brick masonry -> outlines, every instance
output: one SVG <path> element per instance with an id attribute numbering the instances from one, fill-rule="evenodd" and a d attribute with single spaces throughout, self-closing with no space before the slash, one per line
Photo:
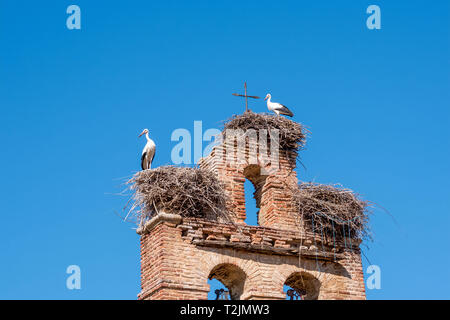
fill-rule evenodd
<path id="1" fill-rule="evenodd" d="M 286 295 L 283 291 L 284 284 L 306 291 L 304 299 L 365 299 L 365 293 L 359 243 L 353 240 L 352 247 L 348 243 L 336 242 L 305 230 L 298 219 L 292 200 L 292 190 L 297 187 L 295 152 L 279 152 L 279 167 L 273 165 L 273 160 L 268 155 L 257 153 L 252 155 L 248 147 L 240 151 L 234 143 L 225 143 L 215 147 L 209 156 L 200 160 L 200 167 L 214 171 L 223 183 L 229 199 L 229 209 L 233 214 L 233 223 L 214 222 L 203 219 L 186 218 L 168 213 L 160 213 L 137 231 L 141 236 L 141 290 L 138 299 L 206 299 L 209 291 L 208 278 L 217 278 L 230 290 L 233 299 L 285 299 Z M 250 180 L 255 187 L 255 198 L 259 209 L 257 226 L 249 226 L 244 223 L 246 216 L 244 186 L 245 179 Z M 239 152 L 246 152 L 242 159 L 238 159 Z"/>

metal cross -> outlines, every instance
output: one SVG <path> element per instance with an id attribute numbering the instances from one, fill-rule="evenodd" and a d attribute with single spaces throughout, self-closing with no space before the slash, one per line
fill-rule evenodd
<path id="1" fill-rule="evenodd" d="M 248 110 L 248 98 L 258 99 L 261 97 L 255 96 L 248 96 L 247 93 L 247 85 L 245 81 L 244 84 L 244 88 L 245 92 L 244 95 L 239 94 L 235 93 L 232 94 L 232 95 L 240 97 L 245 97 L 245 112 L 249 111 Z"/>

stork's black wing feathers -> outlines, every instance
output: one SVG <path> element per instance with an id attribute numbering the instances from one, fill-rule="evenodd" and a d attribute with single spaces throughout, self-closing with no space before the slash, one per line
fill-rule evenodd
<path id="1" fill-rule="evenodd" d="M 145 160 L 147 154 L 146 152 L 142 154 L 141 161 L 141 166 L 142 170 L 145 170 L 144 166 Z"/>
<path id="2" fill-rule="evenodd" d="M 293 114 L 285 105 L 279 104 L 283 107 L 279 109 L 277 109 L 280 113 L 281 114 L 286 115 L 290 117 L 293 117 Z"/>

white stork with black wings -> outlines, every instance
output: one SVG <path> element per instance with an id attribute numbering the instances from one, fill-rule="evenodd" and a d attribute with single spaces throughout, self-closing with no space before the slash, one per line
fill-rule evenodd
<path id="1" fill-rule="evenodd" d="M 293 113 L 285 106 L 279 103 L 273 102 L 271 102 L 271 94 L 267 94 L 264 100 L 267 100 L 267 106 L 269 110 L 274 112 L 278 115 L 283 114 L 281 115 L 286 115 L 290 117 L 294 116 L 293 115 Z"/>
<path id="2" fill-rule="evenodd" d="M 156 147 L 156 146 L 153 140 L 149 138 L 149 134 L 148 136 L 149 131 L 148 129 L 144 129 L 142 133 L 138 136 L 140 137 L 145 134 L 146 136 L 147 142 L 143 150 L 141 160 L 141 166 L 142 170 L 144 170 L 151 169 L 151 165 L 155 155 Z"/>

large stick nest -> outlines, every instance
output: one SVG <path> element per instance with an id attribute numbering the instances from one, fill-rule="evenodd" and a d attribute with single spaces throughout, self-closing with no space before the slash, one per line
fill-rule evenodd
<path id="1" fill-rule="evenodd" d="M 279 143 L 281 149 L 297 151 L 303 149 L 306 143 L 306 134 L 307 130 L 300 124 L 281 116 L 266 114 L 255 113 L 251 111 L 248 111 L 240 115 L 235 115 L 225 122 L 223 133 L 223 138 L 226 138 L 225 134 L 227 129 L 235 129 L 233 130 L 241 129 L 245 131 L 252 129 L 256 130 L 265 129 L 269 131 L 275 129 L 279 130 Z"/>
<path id="2" fill-rule="evenodd" d="M 301 183 L 294 195 L 295 201 L 302 219 L 305 227 L 317 233 L 322 233 L 326 236 L 342 239 L 346 238 L 361 239 L 371 239 L 370 232 L 368 226 L 369 219 L 368 212 L 369 202 L 360 199 L 352 190 L 346 189 L 339 185 L 328 185 L 312 183 Z"/>
<path id="3" fill-rule="evenodd" d="M 150 218 L 161 211 L 168 213 L 179 214 L 184 217 L 198 217 L 216 220 L 227 220 L 226 196 L 222 186 L 214 174 L 207 170 L 196 168 L 192 168 L 168 166 L 164 166 L 154 169 L 141 171 L 135 174 L 127 183 L 134 192 L 130 211 L 138 221 L 140 223 Z"/>

